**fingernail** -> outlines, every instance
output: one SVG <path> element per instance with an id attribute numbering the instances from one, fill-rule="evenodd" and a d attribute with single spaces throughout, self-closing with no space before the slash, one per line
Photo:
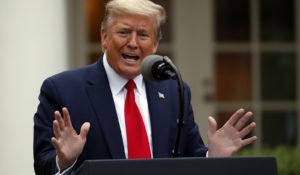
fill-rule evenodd
<path id="1" fill-rule="evenodd" d="M 239 112 L 244 112 L 244 110 L 245 109 L 241 108 L 240 107 Z"/>

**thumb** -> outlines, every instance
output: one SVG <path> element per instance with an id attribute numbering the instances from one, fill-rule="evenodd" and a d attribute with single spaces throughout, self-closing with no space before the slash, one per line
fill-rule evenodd
<path id="1" fill-rule="evenodd" d="M 209 127 L 208 134 L 211 135 L 212 135 L 216 132 L 217 128 L 217 123 L 215 119 L 211 116 L 208 117 Z"/>
<path id="2" fill-rule="evenodd" d="M 81 126 L 80 135 L 82 139 L 86 139 L 86 137 L 89 131 L 90 127 L 90 123 L 88 122 L 86 122 Z"/>

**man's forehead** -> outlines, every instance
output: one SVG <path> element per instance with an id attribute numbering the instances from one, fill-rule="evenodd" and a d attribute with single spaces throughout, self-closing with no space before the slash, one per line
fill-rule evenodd
<path id="1" fill-rule="evenodd" d="M 117 23 L 114 25 L 118 28 L 129 28 L 127 29 L 131 28 L 136 27 L 139 29 L 144 29 L 145 30 L 149 28 L 148 26 L 150 25 L 142 24 L 134 25 L 124 22 L 118 22 L 120 23 Z"/>
<path id="2" fill-rule="evenodd" d="M 112 23 L 115 24 L 116 24 L 120 23 L 128 25 L 135 24 L 153 25 L 155 24 L 155 23 L 154 19 L 151 18 L 147 16 L 135 15 L 119 15 L 121 16 L 117 16 L 113 18 Z"/>

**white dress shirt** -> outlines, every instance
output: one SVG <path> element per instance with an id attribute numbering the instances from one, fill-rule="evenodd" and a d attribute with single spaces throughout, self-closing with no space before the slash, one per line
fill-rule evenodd
<path id="1" fill-rule="evenodd" d="M 112 67 L 108 64 L 106 54 L 104 54 L 103 59 L 104 67 L 107 74 L 108 79 L 113 98 L 116 110 L 121 131 L 124 148 L 124 150 L 126 158 L 128 158 L 128 153 L 127 140 L 126 131 L 125 118 L 124 109 L 127 90 L 125 86 L 128 81 L 129 80 L 125 79 L 115 72 Z M 133 79 L 136 85 L 135 92 L 135 99 L 138 107 L 141 113 L 144 123 L 148 138 L 152 156 L 152 140 L 151 131 L 150 116 L 148 106 L 146 90 L 142 75 L 139 75 Z"/>

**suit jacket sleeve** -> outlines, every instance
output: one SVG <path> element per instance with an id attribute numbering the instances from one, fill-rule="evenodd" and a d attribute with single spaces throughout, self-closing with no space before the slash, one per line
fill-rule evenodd
<path id="1" fill-rule="evenodd" d="M 56 155 L 55 150 L 51 142 L 51 137 L 53 137 L 53 132 L 52 123 L 54 119 L 54 111 L 61 108 L 59 103 L 59 99 L 55 90 L 54 84 L 51 81 L 51 79 L 47 79 L 43 83 L 39 97 L 40 103 L 38 107 L 37 111 L 34 116 L 34 167 L 36 175 L 40 174 L 47 175 L 54 174 L 57 172 L 56 163 Z"/>

